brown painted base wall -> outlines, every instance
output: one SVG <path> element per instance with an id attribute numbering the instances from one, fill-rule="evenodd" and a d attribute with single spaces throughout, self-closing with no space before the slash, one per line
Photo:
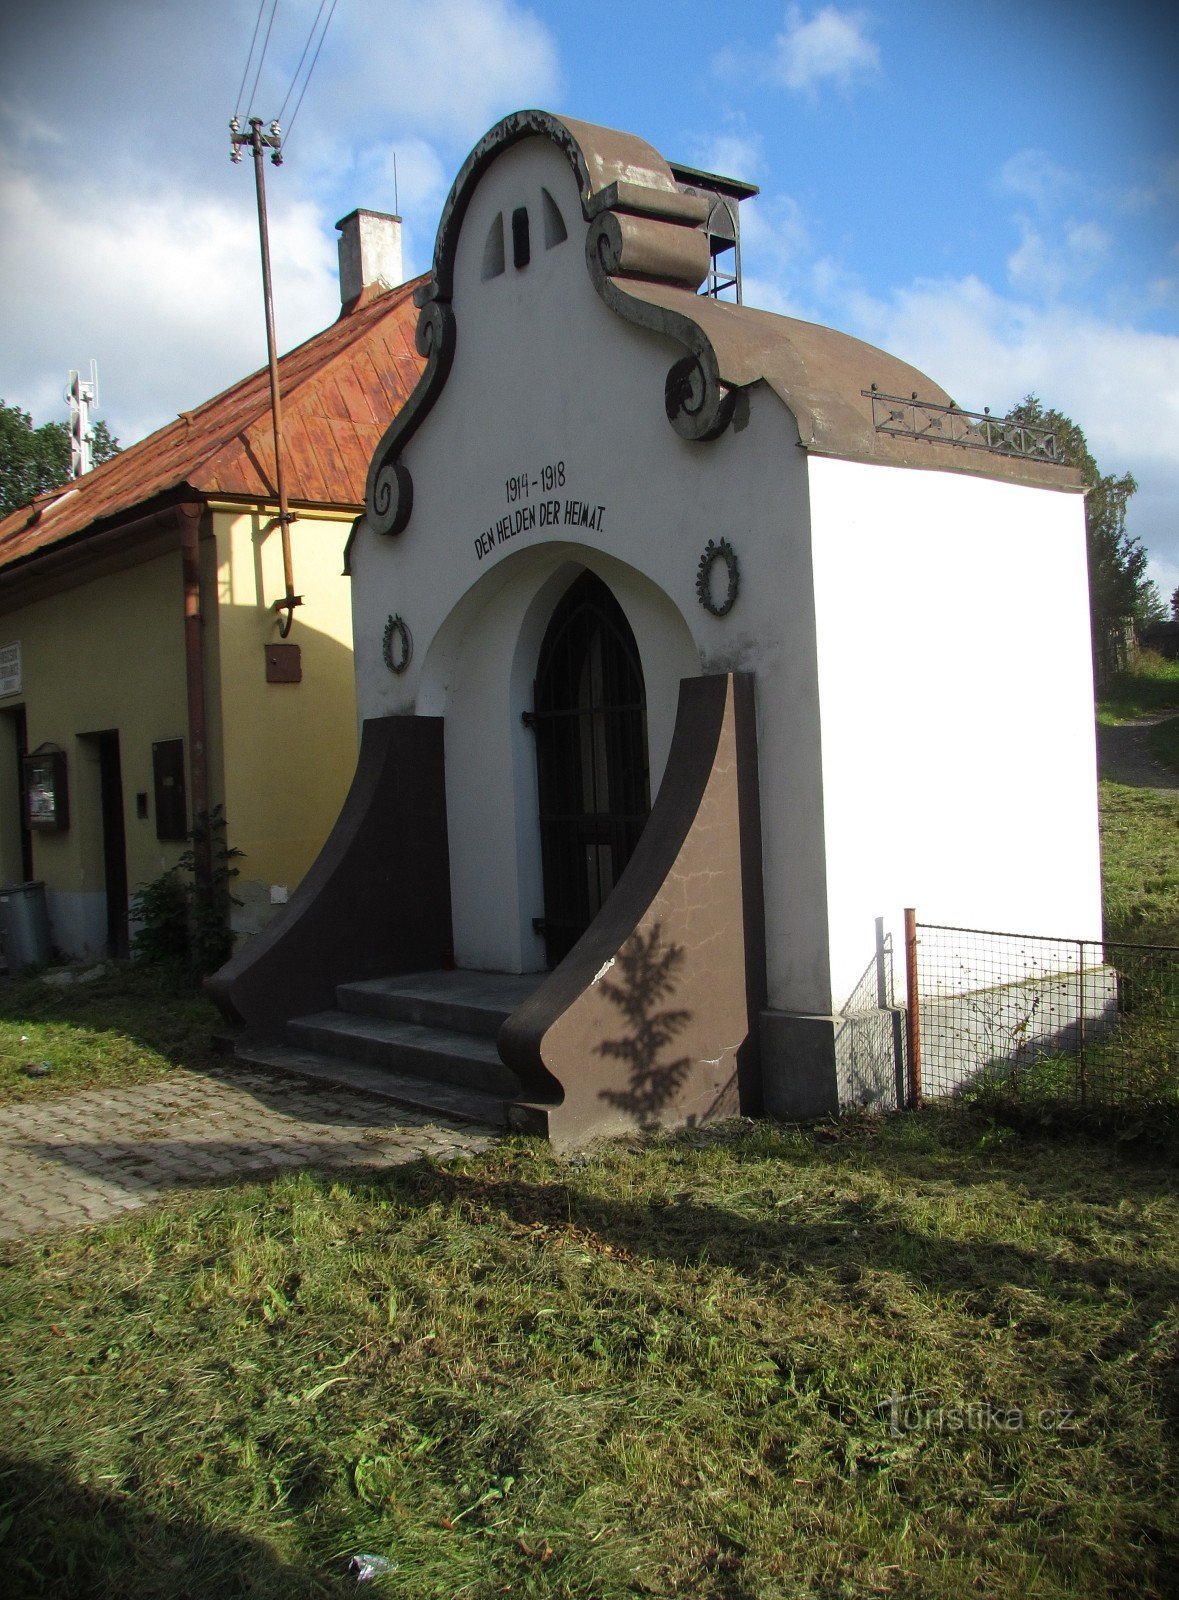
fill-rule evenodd
<path id="1" fill-rule="evenodd" d="M 449 959 L 452 943 L 442 718 L 406 716 L 366 720 L 356 773 L 343 810 L 320 855 L 281 915 L 207 981 L 210 993 L 228 1020 L 259 1031 L 275 1031 L 292 1017 L 333 1006 L 338 982 L 439 968 Z"/>
<path id="2" fill-rule="evenodd" d="M 548 1112 L 551 1139 L 560 1146 L 644 1126 L 684 1126 L 720 1116 L 761 1111 L 757 1021 L 765 1003 L 764 931 L 753 679 L 745 674 L 683 679 L 673 743 L 662 785 L 636 851 L 602 912 L 573 950 L 499 1032 L 500 1054 L 526 1084 L 556 1078 L 564 1095 Z"/>

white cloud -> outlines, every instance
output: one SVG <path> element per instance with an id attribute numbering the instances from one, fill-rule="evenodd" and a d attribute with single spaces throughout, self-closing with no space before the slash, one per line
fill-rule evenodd
<path id="1" fill-rule="evenodd" d="M 1098 459 L 1113 457 L 1106 470 L 1136 470 L 1137 463 L 1179 467 L 1179 337 L 1117 327 L 1070 306 L 1041 307 L 1002 296 L 974 277 L 950 280 L 918 280 L 883 300 L 860 294 L 847 305 L 863 335 L 928 372 L 969 409 L 1007 406 L 1029 391 L 1075 418 L 1083 427 Z"/>
<path id="2" fill-rule="evenodd" d="M 256 0 L 208 0 L 188 9 L 133 0 L 103 0 L 101 40 L 71 23 L 75 0 L 42 0 L 5 18 L 6 48 L 0 59 L 0 197 L 0 278 L 5 284 L 5 316 L 0 321 L 2 396 L 31 410 L 39 421 L 64 414 L 61 394 L 67 370 L 98 358 L 104 418 L 127 443 L 262 364 L 265 352 L 252 173 L 229 163 L 228 119 L 257 11 Z M 538 13 L 512 0 L 350 0 L 338 7 L 280 169 L 266 168 L 279 343 L 286 349 L 329 324 L 338 310 L 334 221 L 358 205 L 393 210 L 395 151 L 408 273 L 429 265 L 440 204 L 471 139 L 514 105 L 551 102 L 561 87 L 556 46 Z M 313 0 L 279 8 L 255 109 L 268 118 L 279 110 L 315 10 Z"/>
<path id="3" fill-rule="evenodd" d="M 1061 195 L 1070 191 L 1078 184 L 1076 174 L 1062 167 L 1043 149 L 1026 148 L 1013 154 L 998 171 L 995 182 L 1000 190 L 1015 194 L 1039 207 L 1046 207 L 1055 203 Z"/>
<path id="4" fill-rule="evenodd" d="M 1169 616 L 1171 597 L 1179 588 L 1179 557 L 1171 561 L 1158 560 L 1153 558 L 1147 562 L 1146 576 L 1156 584 Z"/>
<path id="5" fill-rule="evenodd" d="M 876 71 L 880 64 L 879 49 L 866 34 L 867 17 L 862 11 L 842 11 L 831 5 L 822 7 L 811 19 L 805 21 L 800 7 L 793 5 L 788 9 L 786 29 L 774 41 L 773 75 L 788 89 L 812 94 L 825 82 L 833 82 L 846 89 L 857 75 Z"/>
<path id="6" fill-rule="evenodd" d="M 1018 218 L 1017 222 L 1022 235 L 1020 244 L 1007 260 L 1008 277 L 1013 286 L 1021 292 L 1043 298 L 1055 298 L 1068 286 L 1082 282 L 1091 276 L 1107 253 L 1111 242 L 1108 234 L 1096 222 L 1067 223 L 1061 240 L 1054 242 L 1040 229 L 1033 226 L 1027 218 Z"/>
<path id="7" fill-rule="evenodd" d="M 1111 242 L 1110 235 L 1097 223 L 1091 221 L 1082 223 L 1071 223 L 1068 227 L 1066 235 L 1068 246 L 1075 253 L 1092 259 L 1104 255 L 1108 252 Z"/>
<path id="8" fill-rule="evenodd" d="M 1075 307 L 1059 304 L 1046 307 L 1001 295 L 975 277 L 947 280 L 918 280 L 881 299 L 844 287 L 838 304 L 826 303 L 825 318 L 910 362 L 948 390 L 965 409 L 1002 411 L 1031 391 L 1078 422 L 1104 472 L 1133 472 L 1141 487 L 1130 508 L 1129 526 L 1164 568 L 1179 564 L 1179 337 L 1114 325 Z"/>
<path id="9" fill-rule="evenodd" d="M 356 0 L 336 16 L 341 32 L 330 67 L 314 89 L 323 102 L 348 112 L 355 125 L 373 117 L 386 128 L 414 126 L 452 140 L 473 140 L 503 113 L 523 104 L 550 104 L 561 86 L 556 47 L 550 33 L 534 13 L 510 0 L 434 0 L 428 8 L 412 0 Z"/>
<path id="10" fill-rule="evenodd" d="M 784 195 L 757 196 L 741 205 L 741 227 L 743 259 L 754 258 L 762 273 L 772 275 L 772 280 L 794 279 L 796 288 L 811 248 L 811 241 L 805 218 L 800 206 L 792 197 Z"/>
<path id="11" fill-rule="evenodd" d="M 692 161 L 702 170 L 752 183 L 762 169 L 764 157 L 761 135 L 726 130 L 697 140 L 691 145 Z"/>
<path id="12" fill-rule="evenodd" d="M 68 196 L 35 186 L 25 175 L 0 172 L 0 276 L 5 282 L 7 315 L 0 337 L 0 364 L 12 393 L 39 421 L 61 414 L 66 371 L 98 359 L 102 415 L 125 443 L 132 441 L 265 363 L 265 342 L 256 218 L 249 190 L 234 207 L 207 196 L 178 196 L 169 201 L 122 202 L 116 210 L 100 188 L 75 188 Z M 285 350 L 329 324 L 338 309 L 337 272 L 326 219 L 308 201 L 272 202 L 271 231 L 279 344 Z"/>

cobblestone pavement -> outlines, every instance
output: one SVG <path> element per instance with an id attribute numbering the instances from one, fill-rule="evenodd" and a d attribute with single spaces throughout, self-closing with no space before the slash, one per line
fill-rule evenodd
<path id="1" fill-rule="evenodd" d="M 424 1154 L 445 1157 L 486 1149 L 496 1135 L 489 1129 L 430 1118 L 373 1097 L 344 1090 L 312 1088 L 298 1080 L 247 1070 L 228 1069 L 204 1075 L 182 1073 L 142 1085 L 92 1091 L 0 1108 L 0 1240 L 102 1221 L 148 1203 L 174 1188 L 253 1177 L 269 1170 L 313 1166 L 331 1169 L 396 1165 Z"/>

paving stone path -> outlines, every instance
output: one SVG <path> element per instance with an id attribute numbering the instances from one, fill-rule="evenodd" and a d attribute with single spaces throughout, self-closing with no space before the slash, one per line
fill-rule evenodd
<path id="1" fill-rule="evenodd" d="M 445 1157 L 484 1150 L 495 1138 L 493 1130 L 424 1116 L 367 1095 L 308 1087 L 303 1081 L 258 1072 L 228 1069 L 207 1074 L 183 1073 L 140 1085 L 92 1091 L 0 1108 L 0 1240 L 104 1221 L 176 1188 L 251 1178 L 272 1169 L 386 1167 L 427 1155 Z"/>

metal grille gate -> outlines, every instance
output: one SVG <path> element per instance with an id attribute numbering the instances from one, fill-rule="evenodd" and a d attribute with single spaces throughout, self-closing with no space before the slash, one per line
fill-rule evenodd
<path id="1" fill-rule="evenodd" d="M 582 935 L 601 908 L 634 850 L 650 809 L 644 681 L 635 639 L 620 605 L 603 582 L 588 571 L 575 581 L 555 609 L 540 651 L 534 691 L 534 711 L 524 717 L 536 734 L 539 810 L 544 888 L 544 916 L 535 924 L 545 937 L 548 965 L 555 966 Z"/>

